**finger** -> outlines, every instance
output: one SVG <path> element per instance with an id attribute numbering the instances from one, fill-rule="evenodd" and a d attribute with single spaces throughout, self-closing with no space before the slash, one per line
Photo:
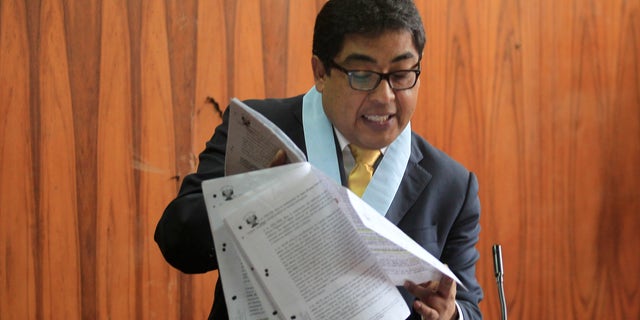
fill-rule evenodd
<path id="1" fill-rule="evenodd" d="M 436 291 L 439 295 L 443 297 L 447 297 L 451 295 L 451 290 L 455 285 L 455 284 L 452 278 L 445 276 L 443 276 L 441 280 L 440 280 L 437 288 Z"/>
<path id="2" fill-rule="evenodd" d="M 279 166 L 285 164 L 287 160 L 287 156 L 285 151 L 281 149 L 279 149 L 274 156 L 270 163 L 269 167 L 274 167 Z"/>
<path id="3" fill-rule="evenodd" d="M 420 285 L 418 285 L 413 282 L 409 280 L 407 280 L 404 284 L 405 289 L 414 296 L 420 298 L 424 298 L 427 294 L 434 292 L 432 291 L 434 290 L 429 288 L 429 283 Z"/>
<path id="4" fill-rule="evenodd" d="M 439 318 L 439 313 L 434 309 L 430 307 L 423 302 L 419 300 L 415 300 L 413 304 L 413 307 L 416 312 L 422 316 L 420 317 L 424 320 L 435 320 Z"/>

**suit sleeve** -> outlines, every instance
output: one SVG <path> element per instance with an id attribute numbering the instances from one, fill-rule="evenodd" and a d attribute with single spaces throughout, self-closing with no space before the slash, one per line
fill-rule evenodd
<path id="1" fill-rule="evenodd" d="M 174 267 L 185 273 L 202 273 L 218 268 L 211 231 L 201 186 L 202 181 L 223 176 L 228 123 L 228 110 L 223 117 L 223 123 L 217 127 L 213 136 L 207 143 L 205 149 L 199 156 L 199 164 L 197 172 L 186 176 L 183 182 L 177 197 L 165 209 L 156 227 L 154 238 L 167 262 Z"/>
<path id="2" fill-rule="evenodd" d="M 168 205 L 158 223 L 155 232 L 154 237 L 166 261 L 176 268 L 186 273 L 203 273 L 218 268 L 207 212 L 201 187 L 201 183 L 206 180 L 224 176 L 225 156 L 229 122 L 229 108 L 227 108 L 223 116 L 222 124 L 217 127 L 212 138 L 206 144 L 205 150 L 199 155 L 199 165 L 196 173 L 186 176 L 182 184 L 177 197 Z M 271 120 L 292 138 L 304 152 L 305 147 L 301 120 L 293 114 L 301 113 L 303 95 L 295 97 L 282 100 L 275 99 L 265 100 L 248 100 L 244 102 Z"/>
<path id="3" fill-rule="evenodd" d="M 469 173 L 467 188 L 464 202 L 451 230 L 445 245 L 441 258 L 459 278 L 468 290 L 462 288 L 458 288 L 456 299 L 463 312 L 464 319 L 482 319 L 478 304 L 483 297 L 483 292 L 476 278 L 475 271 L 475 265 L 479 258 L 479 254 L 476 249 L 476 245 L 478 241 L 480 229 L 479 221 L 480 217 L 480 203 L 478 195 L 478 184 L 475 174 Z"/>

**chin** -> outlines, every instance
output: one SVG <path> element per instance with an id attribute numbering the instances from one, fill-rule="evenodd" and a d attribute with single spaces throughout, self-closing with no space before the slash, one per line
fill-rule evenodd
<path id="1" fill-rule="evenodd" d="M 367 146 L 368 148 L 373 149 L 380 149 L 386 147 L 387 147 L 396 139 L 379 139 L 367 144 Z"/>

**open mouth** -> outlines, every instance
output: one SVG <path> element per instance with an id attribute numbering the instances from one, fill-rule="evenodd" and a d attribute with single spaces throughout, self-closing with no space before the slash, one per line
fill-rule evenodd
<path id="1" fill-rule="evenodd" d="M 382 123 L 390 119 L 391 117 L 391 115 L 363 115 L 363 118 L 369 121 L 374 122 Z"/>

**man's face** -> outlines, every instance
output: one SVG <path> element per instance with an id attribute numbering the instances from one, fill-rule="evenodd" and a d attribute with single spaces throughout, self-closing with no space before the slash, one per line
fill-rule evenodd
<path id="1" fill-rule="evenodd" d="M 318 58 L 314 56 L 312 62 L 317 90 L 322 93 L 322 100 L 325 113 L 336 128 L 352 143 L 364 148 L 377 149 L 387 146 L 393 142 L 405 128 L 412 116 L 416 106 L 420 79 L 414 88 L 404 90 L 392 90 L 384 78 L 377 87 L 370 91 L 360 91 L 350 88 L 348 75 L 333 67 L 329 76 Z M 345 37 L 343 48 L 334 59 L 335 63 L 348 70 L 367 70 L 385 73 L 401 70 L 415 69 L 420 57 L 413 44 L 411 34 L 407 31 L 390 31 L 374 38 L 357 35 L 349 35 Z"/>

